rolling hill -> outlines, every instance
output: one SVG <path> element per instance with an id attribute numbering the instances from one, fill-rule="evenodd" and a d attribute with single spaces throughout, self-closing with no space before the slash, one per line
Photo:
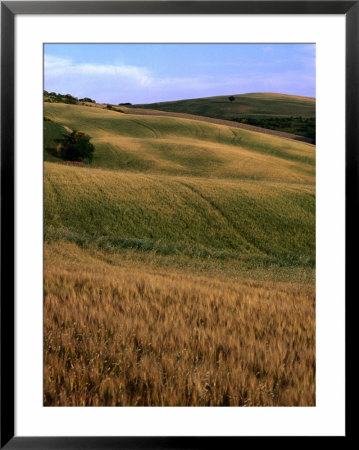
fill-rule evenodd
<path id="1" fill-rule="evenodd" d="M 146 173 L 188 176 L 202 176 L 214 178 L 235 178 L 242 179 L 301 182 L 313 182 L 315 171 L 315 149 L 313 145 L 226 126 L 197 121 L 169 117 L 143 116 L 124 114 L 99 108 L 52 103 L 45 103 L 45 113 L 53 119 L 55 123 L 45 122 L 45 160 L 56 160 L 56 139 L 59 135 L 59 127 L 66 126 L 71 129 L 82 130 L 91 136 L 96 149 L 92 166 L 96 167 Z"/>
<path id="2" fill-rule="evenodd" d="M 315 99 L 310 97 L 301 97 L 281 94 L 269 93 L 250 93 L 248 94 L 233 95 L 235 100 L 233 102 L 229 101 L 229 96 L 220 96 L 183 100 L 153 103 L 149 104 L 136 104 L 135 107 L 154 109 L 165 111 L 179 112 L 231 120 L 234 118 L 251 117 L 266 117 L 270 116 L 281 117 L 296 116 L 311 117 L 315 117 Z"/>
<path id="3" fill-rule="evenodd" d="M 45 173 L 45 237 L 50 240 L 64 239 L 86 247 L 94 247 L 111 251 L 126 249 L 163 255 L 184 255 L 192 257 L 254 261 L 260 265 L 287 265 L 313 267 L 315 258 L 315 147 L 309 144 L 224 126 L 174 118 L 130 115 L 98 108 L 60 104 L 45 104 L 45 113 L 55 121 L 45 124 Z M 58 159 L 54 147 L 62 128 L 83 130 L 91 136 L 96 149 L 94 159 L 89 168 L 68 167 L 49 163 Z"/>
<path id="4" fill-rule="evenodd" d="M 145 104 L 133 105 L 137 108 L 151 109 L 191 114 L 227 120 L 243 122 L 251 125 L 290 133 L 303 136 L 315 140 L 315 110 L 316 106 L 315 99 L 310 97 L 303 97 L 271 93 L 252 93 L 250 94 L 233 95 L 234 100 L 231 102 L 228 96 L 222 96 Z"/>

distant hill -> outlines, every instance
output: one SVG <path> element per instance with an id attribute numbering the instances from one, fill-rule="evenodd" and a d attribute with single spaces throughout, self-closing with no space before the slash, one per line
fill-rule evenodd
<path id="1" fill-rule="evenodd" d="M 222 96 L 173 101 L 133 105 L 136 107 L 186 113 L 230 120 L 248 117 L 288 117 L 292 116 L 315 117 L 315 99 L 308 97 L 302 97 L 270 93 L 252 93 L 250 94 L 233 95 L 235 100 L 231 102 L 228 96 Z"/>
<path id="2" fill-rule="evenodd" d="M 137 108 L 154 109 L 163 111 L 185 113 L 242 122 L 261 127 L 268 128 L 291 133 L 308 137 L 315 138 L 315 115 L 316 103 L 315 98 L 272 93 L 251 93 L 249 94 L 233 95 L 190 99 L 185 100 L 133 105 Z M 232 97 L 233 101 L 228 100 Z"/>

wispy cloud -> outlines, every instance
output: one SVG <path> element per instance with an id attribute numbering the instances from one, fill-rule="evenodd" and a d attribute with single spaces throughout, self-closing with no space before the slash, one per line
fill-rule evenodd
<path id="1" fill-rule="evenodd" d="M 315 55 L 312 50 L 308 52 L 303 45 L 303 52 L 300 51 L 301 65 L 308 67 L 307 73 L 303 74 L 303 70 L 290 68 L 283 70 L 283 64 L 276 65 L 274 59 L 270 65 L 256 60 L 252 64 L 241 64 L 227 71 L 212 73 L 205 65 L 193 75 L 181 75 L 181 70 L 174 76 L 169 76 L 164 70 L 161 75 L 148 67 L 137 65 L 129 65 L 121 63 L 110 63 L 78 62 L 70 58 L 64 58 L 47 54 L 44 59 L 45 85 L 45 90 L 66 93 L 70 93 L 78 97 L 89 96 L 99 102 L 118 103 L 122 102 L 141 103 L 218 95 L 237 94 L 249 92 L 269 91 L 299 94 L 307 92 L 315 83 L 315 72 L 312 67 L 315 62 Z M 271 53 L 273 49 L 268 45 L 264 51 Z"/>
<path id="2" fill-rule="evenodd" d="M 99 101 L 114 101 L 113 98 L 117 97 L 123 100 L 125 95 L 135 97 L 135 101 L 141 101 L 143 95 L 150 89 L 152 93 L 156 92 L 160 95 L 165 95 L 170 91 L 173 96 L 174 89 L 177 85 L 180 92 L 182 87 L 189 88 L 194 91 L 206 89 L 218 85 L 212 78 L 206 75 L 194 77 L 163 77 L 155 76 L 148 68 L 136 66 L 132 66 L 120 64 L 91 64 L 77 63 L 70 60 L 47 55 L 44 60 L 45 80 L 45 89 L 59 91 L 64 89 L 68 91 L 72 89 L 72 93 L 78 96 L 89 95 L 95 87 L 100 96 Z"/>
<path id="3" fill-rule="evenodd" d="M 70 60 L 46 55 L 44 63 L 45 71 L 45 75 L 48 80 L 62 76 L 71 76 L 76 75 L 89 77 L 101 75 L 101 76 L 125 78 L 135 81 L 141 85 L 148 85 L 153 81 L 146 68 L 124 65 L 82 64 L 77 64 Z"/>

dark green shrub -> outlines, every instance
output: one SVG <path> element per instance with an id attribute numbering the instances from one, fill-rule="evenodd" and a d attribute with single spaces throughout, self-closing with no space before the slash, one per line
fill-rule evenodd
<path id="1" fill-rule="evenodd" d="M 96 103 L 96 101 L 90 98 L 86 97 L 78 100 L 82 102 L 92 103 Z"/>
<path id="2" fill-rule="evenodd" d="M 65 97 L 67 99 L 74 100 L 78 100 L 78 99 L 70 94 L 67 94 L 62 97 Z"/>
<path id="3" fill-rule="evenodd" d="M 85 134 L 84 132 L 75 130 L 70 134 L 63 139 L 61 147 L 61 156 L 64 160 L 71 161 L 86 161 L 86 163 L 90 163 L 93 158 L 93 154 L 95 149 L 94 146 L 90 141 L 91 137 Z"/>

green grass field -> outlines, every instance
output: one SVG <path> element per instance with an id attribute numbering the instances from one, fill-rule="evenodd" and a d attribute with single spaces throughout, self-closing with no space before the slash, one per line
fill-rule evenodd
<path id="1" fill-rule="evenodd" d="M 157 176 L 71 167 L 49 164 L 45 164 L 45 239 L 59 238 L 75 242 L 86 247 L 95 246 L 113 251 L 124 249 L 132 249 L 168 255 L 182 254 L 191 257 L 243 260 L 256 260 L 258 264 L 314 266 L 314 229 L 313 225 L 315 208 L 314 186 L 291 184 L 284 189 L 281 183 L 265 182 L 210 180 L 200 178 Z"/>

